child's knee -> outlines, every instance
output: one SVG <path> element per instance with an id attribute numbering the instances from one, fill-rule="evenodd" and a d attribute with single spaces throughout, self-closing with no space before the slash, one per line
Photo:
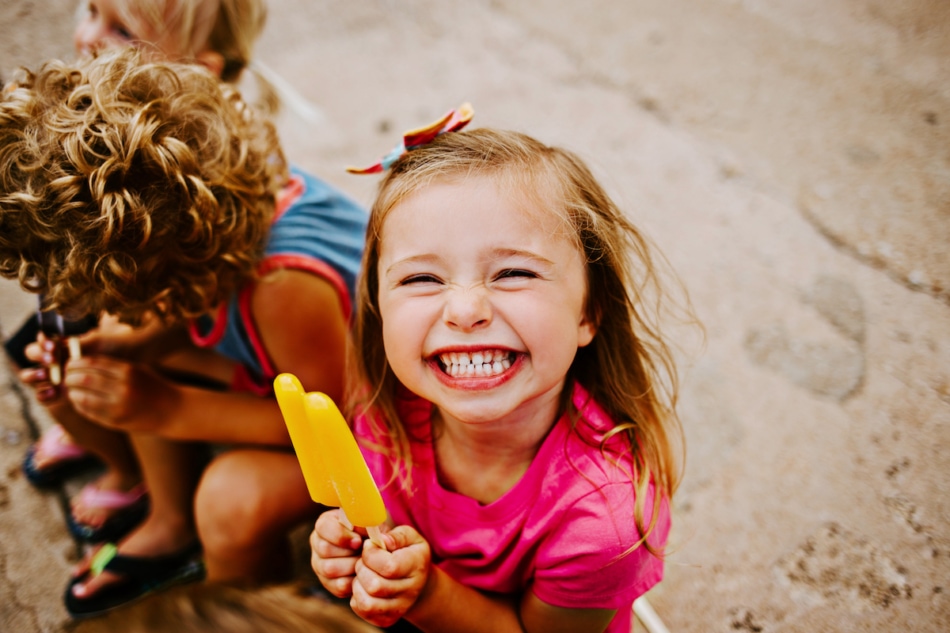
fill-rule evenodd
<path id="1" fill-rule="evenodd" d="M 266 514 L 265 510 L 269 494 L 257 472 L 248 467 L 243 459 L 224 455 L 214 460 L 204 473 L 196 494 L 195 507 L 197 526 L 203 542 L 207 548 L 223 547 L 236 548 L 253 545 L 267 529 L 265 520 Z"/>

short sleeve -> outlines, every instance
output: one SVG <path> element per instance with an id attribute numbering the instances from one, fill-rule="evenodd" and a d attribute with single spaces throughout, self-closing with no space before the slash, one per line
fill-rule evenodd
<path id="1" fill-rule="evenodd" d="M 643 544 L 625 554 L 640 538 L 633 517 L 633 488 L 629 482 L 609 484 L 580 498 L 539 548 L 532 592 L 545 603 L 562 608 L 593 608 L 616 609 L 628 608 L 634 601 L 662 579 L 663 561 L 651 553 Z M 649 538 L 650 544 L 659 549 L 665 544 L 670 525 L 668 507 L 664 501 L 655 527 Z M 648 526 L 653 503 L 652 492 L 645 501 L 645 513 Z"/>

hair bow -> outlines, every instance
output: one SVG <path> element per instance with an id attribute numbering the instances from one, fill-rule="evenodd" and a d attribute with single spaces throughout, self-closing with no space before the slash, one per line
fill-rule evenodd
<path id="1" fill-rule="evenodd" d="M 457 109 L 451 110 L 438 120 L 425 126 L 411 130 L 405 133 L 401 142 L 392 150 L 375 164 L 365 168 L 347 167 L 348 172 L 356 174 L 367 174 L 378 173 L 386 170 L 402 156 L 410 150 L 427 144 L 440 135 L 447 133 L 461 130 L 472 120 L 474 112 L 470 104 L 466 103 Z"/>

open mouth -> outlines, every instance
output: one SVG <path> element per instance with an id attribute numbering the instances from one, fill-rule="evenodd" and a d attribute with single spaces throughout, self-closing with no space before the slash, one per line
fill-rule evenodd
<path id="1" fill-rule="evenodd" d="M 489 377 L 498 375 L 510 368 L 516 357 L 515 352 L 499 350 L 485 350 L 476 352 L 451 352 L 438 355 L 439 365 L 446 374 L 453 377 Z"/>

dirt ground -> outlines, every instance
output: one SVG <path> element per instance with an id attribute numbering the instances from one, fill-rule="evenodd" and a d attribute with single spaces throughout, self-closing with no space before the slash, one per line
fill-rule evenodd
<path id="1" fill-rule="evenodd" d="M 370 163 L 392 146 L 401 131 L 424 123 L 467 100 L 474 104 L 476 125 L 518 129 L 582 154 L 630 216 L 652 236 L 682 278 L 708 333 L 704 347 L 684 345 L 682 415 L 688 438 L 687 476 L 675 500 L 674 529 L 665 580 L 648 597 L 672 632 L 946 631 L 950 626 L 950 261 L 950 7 L 946 0 L 469 0 L 274 0 L 258 58 L 318 108 L 310 119 L 286 109 L 280 124 L 288 156 L 369 204 L 377 180 L 344 174 L 344 165 Z M 0 372 L 0 632 L 61 631 L 66 618 L 60 603 L 69 565 L 78 555 L 62 524 L 62 495 L 36 493 L 20 478 L 17 465 L 30 438 L 47 421 L 4 368 Z M 0 74 L 70 52 L 72 0 L 6 0 L 0 7 Z M 34 303 L 10 281 L 0 284 L 0 331 L 14 329 Z"/>

